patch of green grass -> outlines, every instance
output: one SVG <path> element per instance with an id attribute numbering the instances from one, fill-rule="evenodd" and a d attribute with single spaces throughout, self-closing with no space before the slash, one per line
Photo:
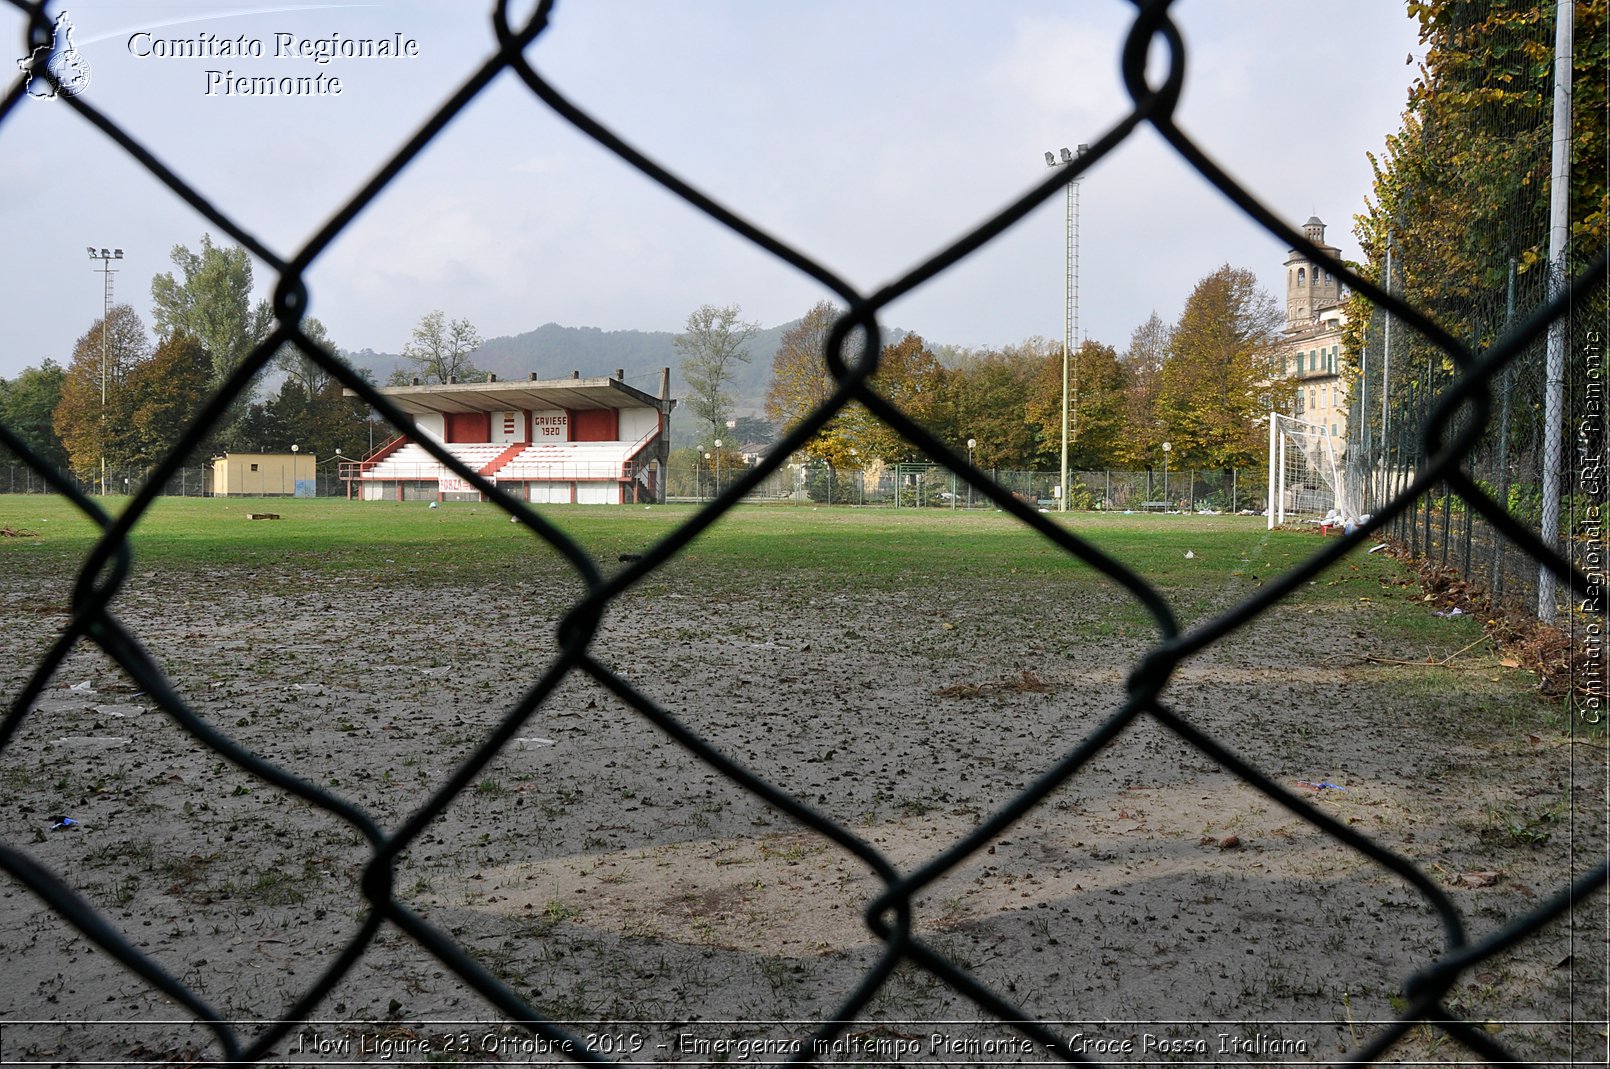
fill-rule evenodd
<path id="1" fill-rule="evenodd" d="M 673 592 L 710 598 L 758 596 L 815 614 L 823 589 L 850 596 L 888 594 L 943 603 L 952 594 L 995 600 L 1057 588 L 1068 608 L 1059 625 L 1071 639 L 1156 638 L 1149 611 L 1111 577 L 1005 513 L 940 509 L 818 508 L 744 505 L 715 521 L 676 557 L 641 581 L 633 593 L 656 598 Z M 305 582 L 348 580 L 421 590 L 446 584 L 533 583 L 564 597 L 580 597 L 584 587 L 569 560 L 490 503 L 357 502 L 337 499 L 160 498 L 132 529 L 135 583 L 143 573 L 227 583 L 230 574 L 290 574 Z M 1257 592 L 1328 544 L 1301 530 L 1269 531 L 1258 517 L 1044 513 L 1040 518 L 1085 540 L 1156 588 L 1187 626 Z M 1437 618 L 1415 596 L 1398 561 L 1359 550 L 1299 587 L 1275 611 L 1345 613 L 1398 649 L 1446 654 L 1479 636 L 1479 621 Z M 0 540 L 0 567 L 70 583 L 95 541 L 96 529 L 63 499 L 38 495 L 0 495 L 0 524 L 35 536 Z M 541 506 L 535 512 L 564 532 L 605 575 L 621 569 L 620 554 L 641 554 L 697 515 L 695 506 Z M 268 508 L 281 519 L 252 521 L 247 514 Z"/>
<path id="2" fill-rule="evenodd" d="M 1490 803 L 1486 806 L 1484 823 L 1479 830 L 1480 837 L 1485 841 L 1516 847 L 1534 847 L 1546 844 L 1565 823 L 1567 811 L 1564 801 L 1559 801 L 1530 813 L 1506 803 Z"/>
<path id="3" fill-rule="evenodd" d="M 130 535 L 137 569 L 203 570 L 280 567 L 310 574 L 385 574 L 394 581 L 491 578 L 512 565 L 567 567 L 557 552 L 493 504 L 448 503 L 434 510 L 419 502 L 351 502 L 341 499 L 159 498 Z M 850 579 L 867 588 L 909 589 L 924 582 L 942 584 L 964 575 L 1032 581 L 1090 567 L 1004 513 L 874 508 L 741 507 L 713 523 L 668 570 L 718 574 L 811 572 Z M 1266 532 L 1262 521 L 1251 517 L 1152 516 L 1077 513 L 1046 516 L 1164 588 L 1217 587 L 1251 555 L 1268 574 L 1290 566 L 1320 546 L 1317 539 L 1294 532 Z M 622 553 L 641 553 L 696 515 L 694 506 L 565 506 L 532 507 L 609 571 Z M 35 495 L 0 495 L 0 524 L 36 535 L 0 542 L 0 559 L 75 566 L 90 551 L 98 530 L 63 498 Z M 271 507 L 281 519 L 248 521 L 247 514 Z"/>

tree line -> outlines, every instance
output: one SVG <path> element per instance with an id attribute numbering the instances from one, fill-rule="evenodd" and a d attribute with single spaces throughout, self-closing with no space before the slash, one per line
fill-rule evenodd
<path id="1" fill-rule="evenodd" d="M 1574 37 L 1568 130 L 1569 182 L 1565 200 L 1569 236 L 1559 266 L 1548 263 L 1555 72 L 1555 4 L 1550 0 L 1481 5 L 1449 0 L 1411 0 L 1408 11 L 1417 19 L 1426 60 L 1410 90 L 1402 126 L 1370 160 L 1374 173 L 1366 208 L 1357 218 L 1356 232 L 1365 255 L 1361 274 L 1412 303 L 1473 349 L 1490 345 L 1550 296 L 1550 267 L 1571 278 L 1603 254 L 1610 223 L 1606 69 L 1610 69 L 1607 0 L 1582 0 L 1573 6 Z M 1390 391 L 1385 407 L 1377 395 L 1357 429 L 1376 461 L 1421 423 L 1456 370 L 1446 355 L 1420 336 L 1400 330 L 1392 338 Z M 1485 455 L 1475 457 L 1478 478 L 1498 480 L 1507 468 L 1519 479 L 1536 482 L 1543 434 L 1545 373 L 1541 351 L 1515 361 L 1498 382 L 1500 416 L 1491 422 Z M 1602 288 L 1577 300 L 1567 326 L 1570 352 L 1598 351 L 1597 360 L 1568 360 L 1565 381 L 1576 396 L 1586 396 L 1587 376 L 1603 376 L 1602 345 L 1595 344 L 1604 322 L 1605 294 Z M 1384 320 L 1362 295 L 1354 295 L 1349 311 L 1349 350 L 1373 352 L 1375 374 L 1380 376 Z M 1418 446 L 1409 436 L 1400 447 L 1405 454 Z"/>
<path id="2" fill-rule="evenodd" d="M 152 279 L 153 329 L 128 305 L 115 306 L 78 339 L 66 368 L 49 359 L 0 384 L 0 420 L 44 458 L 93 484 L 102 468 L 125 473 L 149 470 L 166 455 L 205 403 L 271 331 L 273 316 L 266 301 L 252 302 L 252 268 L 244 248 L 218 246 L 204 235 L 198 252 L 177 245 L 171 254 L 175 269 Z M 1259 421 L 1275 404 L 1281 314 L 1250 271 L 1226 265 L 1199 281 L 1173 324 L 1154 314 L 1133 332 L 1125 349 L 1086 339 L 1070 355 L 1069 462 L 1074 469 L 1154 467 L 1162 463 L 1162 442 L 1170 442 L 1172 465 L 1207 469 L 1257 466 L 1268 434 Z M 910 333 L 885 346 L 870 386 L 960 453 L 971 439 L 980 468 L 1052 471 L 1060 459 L 1062 402 L 1062 343 L 1035 337 L 996 349 L 937 347 Z M 317 318 L 302 323 L 316 351 L 288 345 L 273 357 L 282 378 L 269 396 L 242 398 L 215 422 L 188 463 L 201 463 L 221 452 L 286 452 L 292 444 L 317 457 L 362 456 L 392 433 L 328 371 L 338 351 Z M 736 418 L 728 387 L 759 325 L 744 320 L 738 307 L 703 306 L 690 315 L 676 342 L 701 452 L 721 440 L 727 471 L 738 471 L 737 447 L 760 429 L 755 420 Z M 838 309 L 825 302 L 812 307 L 784 336 L 774 355 L 764 414 L 784 434 L 834 392 L 824 353 Z M 473 324 L 434 310 L 422 317 L 389 384 L 468 382 L 486 377 L 471 360 L 482 339 Z M 850 404 L 806 445 L 806 458 L 846 470 L 929 459 L 858 403 Z"/>
<path id="3" fill-rule="evenodd" d="M 1168 441 L 1174 466 L 1219 469 L 1262 465 L 1267 451 L 1267 414 L 1282 396 L 1280 344 L 1284 315 L 1250 270 L 1225 265 L 1199 281 L 1173 324 L 1154 314 L 1134 330 L 1125 349 L 1086 339 L 1070 354 L 1069 459 L 1070 469 L 1145 469 L 1163 464 L 1162 445 Z M 912 333 L 884 347 L 870 387 L 963 455 L 972 440 L 975 465 L 1006 470 L 1053 470 L 1060 464 L 1063 343 L 1036 337 L 996 349 L 936 348 Z M 734 307 L 704 306 L 691 315 L 678 341 L 689 406 L 700 428 L 697 450 L 708 451 L 719 438 L 729 467 L 738 442 L 722 435 L 734 407 L 726 389 L 734 363 L 749 360 L 742 346 L 757 329 Z M 824 357 L 840 309 L 824 301 L 812 307 L 784 337 L 772 359 L 772 378 L 763 409 L 779 432 L 786 433 L 810 416 L 836 389 Z M 803 451 L 806 460 L 847 470 L 931 459 L 857 402 L 852 402 L 811 439 Z"/>
<path id="4" fill-rule="evenodd" d="M 115 305 L 78 338 L 66 367 L 49 358 L 0 383 L 0 421 L 44 460 L 92 485 L 107 471 L 126 475 L 150 470 L 164 458 L 201 409 L 273 329 L 273 314 L 267 301 L 252 302 L 252 266 L 245 248 L 218 246 L 205 234 L 197 252 L 178 244 L 170 254 L 175 270 L 154 276 L 151 285 L 153 323 L 151 331 L 130 304 Z M 274 355 L 271 366 L 284 376 L 267 397 L 243 396 L 213 425 L 186 464 L 202 463 L 221 452 L 287 452 L 292 444 L 310 455 L 361 457 L 394 432 L 375 418 L 361 399 L 345 396 L 343 385 L 328 369 L 338 352 L 319 319 L 307 316 L 301 326 L 316 351 L 289 344 Z M 402 355 L 409 366 L 394 371 L 389 383 L 465 381 L 485 377 L 469 359 L 482 340 L 474 325 L 436 310 L 422 317 Z M 373 381 L 368 369 L 357 369 L 364 380 Z"/>

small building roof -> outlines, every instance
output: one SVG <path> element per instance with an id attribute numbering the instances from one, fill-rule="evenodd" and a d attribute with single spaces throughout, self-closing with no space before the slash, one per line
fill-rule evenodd
<path id="1" fill-rule="evenodd" d="M 379 391 L 406 413 L 520 411 L 544 409 L 597 409 L 652 408 L 668 414 L 674 406 L 674 400 L 656 398 L 613 377 L 605 378 L 541 380 L 537 379 L 381 387 Z M 354 391 L 346 389 L 344 395 L 355 396 Z"/>

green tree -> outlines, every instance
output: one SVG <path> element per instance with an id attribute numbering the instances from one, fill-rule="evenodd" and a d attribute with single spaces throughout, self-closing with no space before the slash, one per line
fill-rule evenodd
<path id="1" fill-rule="evenodd" d="M 151 288 L 154 328 L 159 346 L 183 333 L 198 342 L 207 355 L 210 369 L 204 391 L 216 391 L 271 331 L 274 316 L 267 300 L 252 301 L 253 272 L 249 254 L 243 246 L 214 246 L 210 234 L 203 234 L 199 253 L 175 244 L 169 256 L 180 274 L 166 273 L 153 277 Z M 207 449 L 235 449 L 237 433 L 251 403 L 252 388 L 243 391 L 211 429 Z"/>
<path id="2" fill-rule="evenodd" d="M 133 369 L 149 357 L 150 345 L 142 320 L 130 305 L 115 305 L 104 319 L 100 319 L 76 342 L 73 356 L 63 377 L 60 400 L 52 417 L 53 427 L 67 453 L 70 469 L 85 483 L 97 483 L 104 468 L 122 468 L 129 460 L 131 395 L 126 382 Z"/>
<path id="3" fill-rule="evenodd" d="M 130 369 L 125 385 L 128 398 L 129 426 L 126 461 L 143 468 L 152 468 L 168 454 L 206 401 L 214 369 L 210 355 L 199 340 L 183 332 L 174 334 L 159 345 L 151 358 Z M 207 448 L 204 442 L 196 451 L 203 454 Z"/>
<path id="4" fill-rule="evenodd" d="M 329 380 L 319 391 L 310 394 L 299 380 L 287 378 L 273 397 L 253 406 L 242 435 L 243 448 L 268 452 L 284 452 L 294 443 L 303 452 L 329 461 L 338 452 L 356 460 L 367 455 L 372 435 L 367 406 L 358 398 L 345 396 L 339 381 Z"/>
<path id="5" fill-rule="evenodd" d="M 58 468 L 68 467 L 68 454 L 53 425 L 54 414 L 60 403 L 66 372 L 60 365 L 47 358 L 36 367 L 27 367 L 12 380 L 0 380 L 0 423 L 4 425 L 43 459 Z M 11 458 L 4 449 L 0 447 L 0 457 Z"/>
<path id="6" fill-rule="evenodd" d="M 345 396 L 343 384 L 331 373 L 329 362 L 341 356 L 322 323 L 314 317 L 305 317 L 301 327 L 318 351 L 311 353 L 299 345 L 287 344 L 275 355 L 275 366 L 287 375 L 276 394 L 262 403 L 254 404 L 240 434 L 239 448 L 266 451 L 282 451 L 295 443 L 301 451 L 329 460 L 339 449 L 344 456 L 359 458 L 366 455 L 373 437 L 368 406 L 359 398 Z M 368 369 L 355 369 L 365 381 L 373 381 Z M 453 330 L 443 325 L 443 334 L 450 339 Z M 474 330 L 465 323 L 461 335 Z"/>
<path id="7" fill-rule="evenodd" d="M 718 307 L 703 305 L 688 315 L 684 332 L 676 337 L 673 345 L 682 356 L 681 368 L 691 394 L 687 402 L 694 417 L 709 424 L 711 429 L 707 442 L 720 438 L 734 401 L 727 392 L 733 378 L 736 364 L 750 362 L 747 344 L 759 330 L 759 323 L 741 320 L 739 306 Z"/>
<path id="8" fill-rule="evenodd" d="M 485 378 L 485 374 L 474 365 L 470 357 L 482 344 L 482 339 L 476 327 L 465 318 L 448 322 L 440 309 L 425 315 L 413 330 L 412 339 L 404 348 L 401 355 L 419 370 L 419 378 L 426 383 L 469 382 Z M 409 377 L 399 369 L 392 384 L 401 384 Z"/>
<path id="9" fill-rule="evenodd" d="M 287 343 L 275 354 L 274 365 L 302 387 L 309 395 L 320 393 L 333 379 L 323 358 L 310 353 L 299 345 Z M 317 318 L 309 316 L 302 320 L 301 329 L 312 342 L 331 357 L 338 355 L 324 325 Z"/>
<path id="10" fill-rule="evenodd" d="M 1284 318 L 1273 297 L 1260 287 L 1252 271 L 1225 265 L 1197 283 L 1171 336 L 1169 355 L 1160 372 L 1156 408 L 1163 435 L 1174 447 L 1172 463 L 1178 467 L 1227 468 L 1253 465 L 1266 455 L 1267 431 L 1256 424 L 1274 405 L 1274 384 L 1279 374 L 1277 342 Z"/>
<path id="11" fill-rule="evenodd" d="M 270 332 L 274 315 L 267 301 L 251 301 L 253 274 L 249 253 L 241 246 L 215 246 L 209 234 L 203 234 L 199 252 L 192 252 L 184 245 L 175 245 L 170 257 L 183 279 L 166 272 L 153 278 L 151 289 L 154 326 L 159 345 L 179 334 L 187 334 L 203 347 L 210 361 L 209 387 L 219 386 Z"/>

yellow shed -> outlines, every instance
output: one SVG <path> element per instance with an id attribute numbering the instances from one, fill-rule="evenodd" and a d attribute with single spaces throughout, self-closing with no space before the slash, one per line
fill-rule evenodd
<path id="1" fill-rule="evenodd" d="M 280 496 L 313 497 L 317 493 L 316 457 L 310 454 L 297 453 L 275 454 L 249 453 L 227 453 L 213 460 L 213 495 L 218 496 Z"/>

